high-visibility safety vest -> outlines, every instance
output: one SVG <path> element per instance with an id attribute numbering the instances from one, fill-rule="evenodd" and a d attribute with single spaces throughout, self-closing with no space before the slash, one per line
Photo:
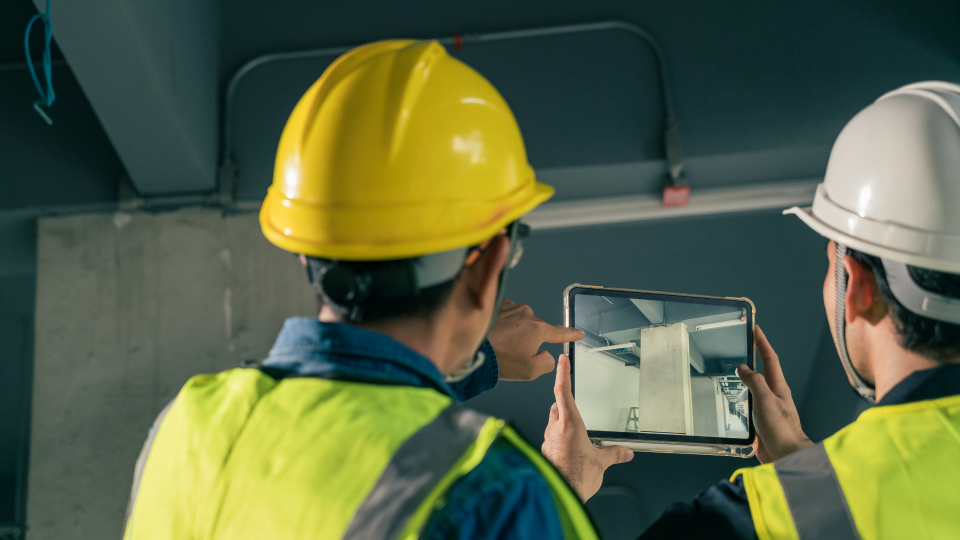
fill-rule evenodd
<path id="1" fill-rule="evenodd" d="M 477 466 L 495 440 L 505 440 L 527 457 L 549 484 L 566 539 L 594 539 L 598 537 L 580 501 L 552 466 L 503 421 L 462 407 L 434 389 L 372 384 L 307 377 L 277 379 L 255 369 L 236 369 L 217 374 L 193 376 L 161 417 L 143 462 L 139 463 L 125 534 L 125 540 L 293 539 L 297 538 L 416 539 L 435 508 L 441 507 L 450 485 Z"/>
<path id="2" fill-rule="evenodd" d="M 731 480 L 742 475 L 756 532 L 760 540 L 815 539 L 960 539 L 960 395 L 938 399 L 872 408 L 861 414 L 858 420 L 817 445 L 789 455 L 773 463 L 737 471 Z"/>

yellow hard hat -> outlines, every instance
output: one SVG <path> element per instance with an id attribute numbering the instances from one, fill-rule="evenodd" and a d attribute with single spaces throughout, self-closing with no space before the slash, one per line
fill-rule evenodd
<path id="1" fill-rule="evenodd" d="M 453 57 L 436 41 L 391 40 L 371 43 L 349 51 L 336 60 L 301 98 L 288 120 L 279 142 L 273 182 L 260 211 L 261 229 L 269 241 L 282 249 L 324 259 L 367 261 L 411 258 L 481 243 L 552 196 L 553 188 L 535 181 L 516 120 L 498 91 L 476 71 Z"/>

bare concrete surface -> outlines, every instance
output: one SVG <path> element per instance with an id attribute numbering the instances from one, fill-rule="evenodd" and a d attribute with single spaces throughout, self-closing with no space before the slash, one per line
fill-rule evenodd
<path id="1" fill-rule="evenodd" d="M 677 323 L 668 326 L 641 328 L 639 394 L 639 432 L 665 433 L 694 435 L 690 369 L 689 337 L 685 323 Z"/>
<path id="2" fill-rule="evenodd" d="M 263 359 L 287 316 L 315 314 L 315 298 L 297 258 L 270 245 L 260 233 L 256 213 L 225 215 L 216 209 L 190 209 L 168 213 L 119 213 L 44 219 L 39 221 L 35 364 L 27 519 L 29 540 L 96 540 L 120 538 L 134 464 L 146 434 L 157 414 L 191 375 L 236 367 L 246 359 Z"/>

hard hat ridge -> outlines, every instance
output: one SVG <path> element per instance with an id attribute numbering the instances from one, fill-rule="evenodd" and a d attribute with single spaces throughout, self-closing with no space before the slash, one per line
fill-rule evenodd
<path id="1" fill-rule="evenodd" d="M 404 140 L 410 126 L 411 111 L 416 109 L 417 101 L 423 97 L 426 84 L 429 79 L 432 68 L 445 53 L 443 47 L 436 41 L 428 42 L 412 42 L 401 50 L 393 60 L 394 66 L 390 75 L 392 79 L 390 86 L 404 89 L 388 99 L 384 119 L 388 124 L 382 132 L 387 138 L 384 142 L 388 149 L 388 159 L 397 159 L 403 149 Z"/>
<path id="2" fill-rule="evenodd" d="M 920 97 L 936 104 L 960 127 L 960 116 L 957 111 L 960 110 L 960 85 L 941 81 L 926 81 L 907 85 L 882 95 L 876 102 L 880 102 L 891 97 L 909 95 Z"/>

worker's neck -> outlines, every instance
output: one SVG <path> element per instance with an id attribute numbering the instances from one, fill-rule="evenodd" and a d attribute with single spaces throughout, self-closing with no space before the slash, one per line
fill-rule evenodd
<path id="1" fill-rule="evenodd" d="M 454 372 L 463 361 L 456 350 L 455 328 L 445 322 L 450 318 L 442 317 L 425 318 L 419 317 L 406 318 L 381 321 L 349 323 L 354 326 L 386 335 L 428 359 L 444 374 Z M 320 322 L 345 322 L 328 306 L 323 306 L 319 316 Z"/>
<path id="2" fill-rule="evenodd" d="M 876 391 L 876 398 L 878 402 L 894 387 L 914 372 L 933 368 L 946 363 L 960 363 L 960 356 L 941 361 L 936 361 L 914 352 L 905 349 L 900 345 L 899 336 L 894 327 L 890 317 L 885 317 L 880 323 L 872 327 L 860 341 L 861 349 L 864 355 L 864 359 L 870 367 Z"/>

